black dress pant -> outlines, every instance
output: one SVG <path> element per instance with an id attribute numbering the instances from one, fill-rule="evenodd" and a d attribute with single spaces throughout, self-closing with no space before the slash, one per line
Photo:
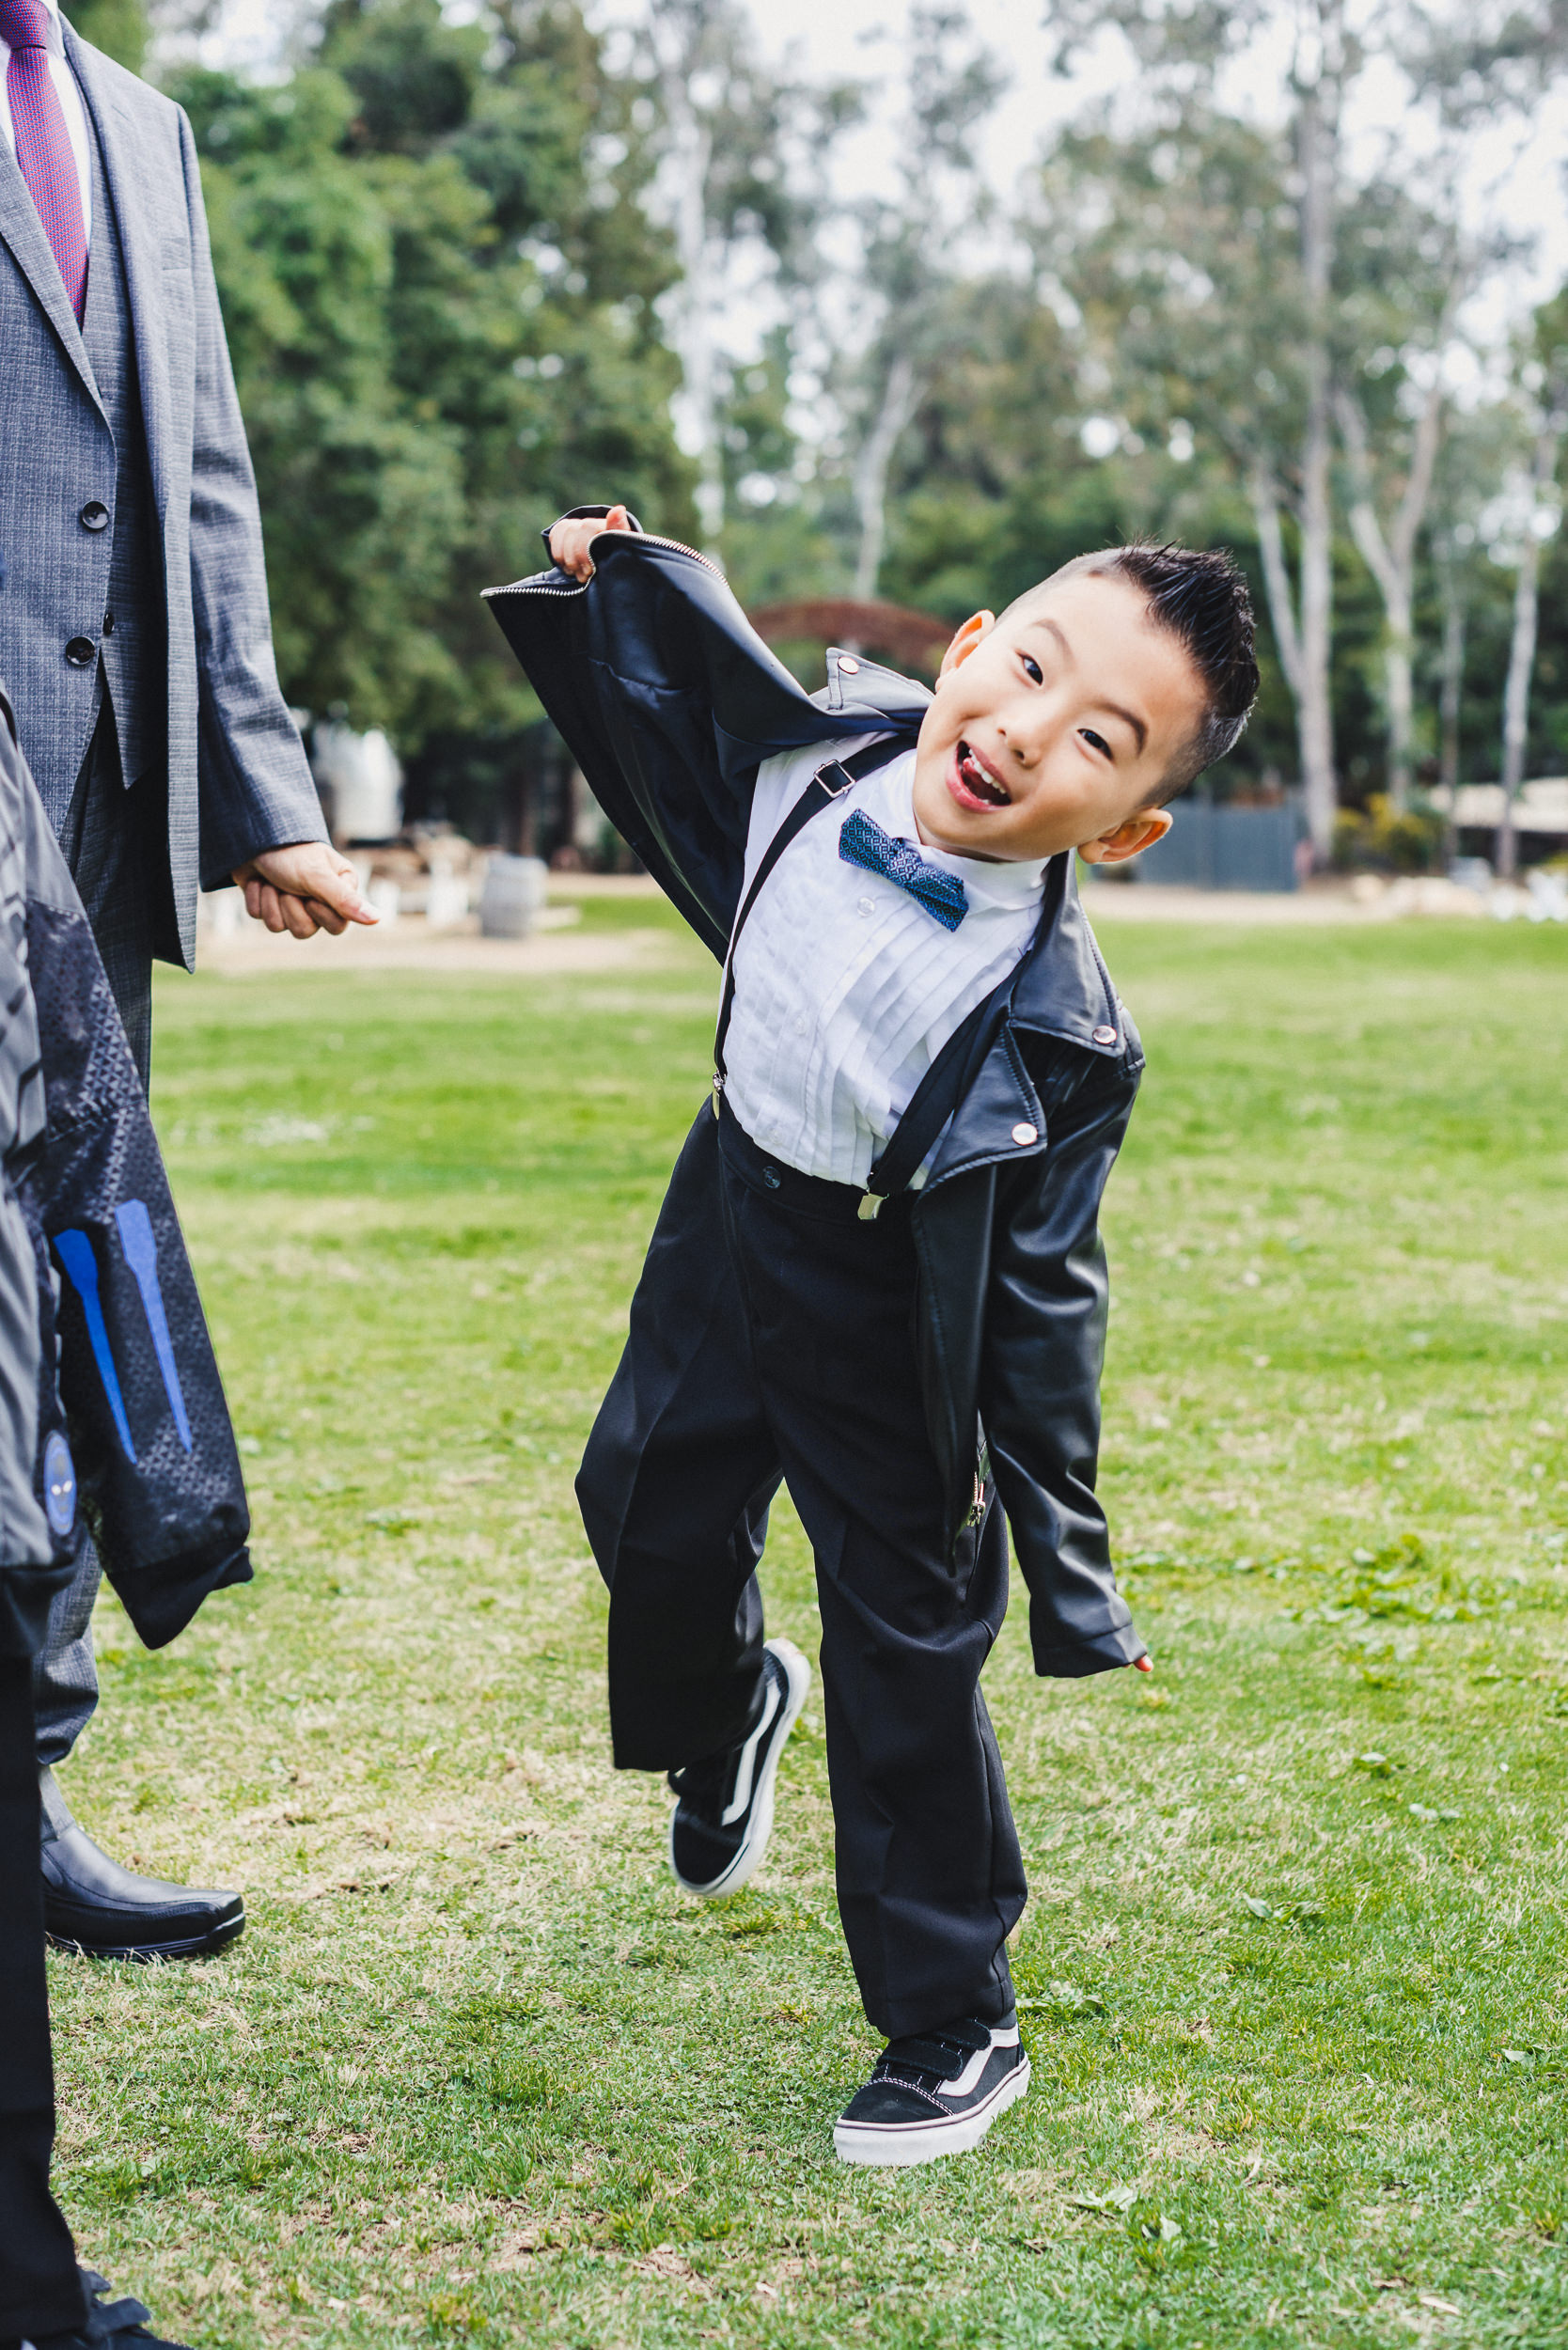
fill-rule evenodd
<path id="1" fill-rule="evenodd" d="M 949 1559 L 942 1487 L 924 1422 L 915 1344 L 916 1261 L 906 1201 L 859 1220 L 857 1192 L 772 1165 L 727 1112 L 722 1129 L 704 1107 L 679 1159 L 633 1305 L 628 1345 L 589 1441 L 577 1487 L 588 1534 L 610 1592 L 608 1695 L 617 1765 L 665 1770 L 715 1752 L 744 1735 L 759 1696 L 763 1623 L 757 1576 L 771 1496 L 786 1480 L 814 1551 L 822 1624 L 822 1671 L 840 1917 L 868 2017 L 890 2038 L 965 2014 L 997 2022 L 1013 2005 L 1004 1938 L 1023 1910 L 1027 1888 L 1000 1761 L 978 1681 L 1005 1613 L 1009 1573 L 1004 1523 L 995 1506 Z"/>
<path id="2" fill-rule="evenodd" d="M 48 2010 L 39 1846 L 39 1788 L 35 1750 L 29 1663 L 0 1656 L 0 2014 L 6 2021 L 0 2048 L 0 2339 L 65 2333 L 83 2325 L 86 2305 L 70 2231 L 50 2192 L 49 2172 L 55 2132 L 54 2083 Z"/>
<path id="3" fill-rule="evenodd" d="M 177 937 L 169 870 L 166 775 L 161 767 L 141 776 L 128 791 L 124 782 L 112 709 L 106 693 L 60 835 L 61 846 L 83 902 L 145 1090 L 149 1079 L 151 1039 L 151 971 L 154 959 L 172 953 Z"/>

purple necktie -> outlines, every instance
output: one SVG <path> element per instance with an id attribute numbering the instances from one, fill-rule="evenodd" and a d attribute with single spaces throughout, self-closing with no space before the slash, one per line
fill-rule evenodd
<path id="1" fill-rule="evenodd" d="M 79 324 L 83 320 L 87 276 L 87 248 L 78 168 L 63 110 L 52 77 L 47 48 L 48 10 L 39 0 L 0 0 L 0 40 L 10 48 L 7 90 L 18 164 L 35 204 Z"/>

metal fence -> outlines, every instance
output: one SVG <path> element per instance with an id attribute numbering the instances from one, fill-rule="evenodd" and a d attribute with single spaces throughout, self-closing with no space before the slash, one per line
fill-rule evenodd
<path id="1" fill-rule="evenodd" d="M 1263 806 L 1235 806 L 1198 796 L 1184 797 L 1173 806 L 1174 825 L 1165 838 L 1137 857 L 1130 869 L 1133 881 L 1205 889 L 1293 892 L 1300 886 L 1296 852 L 1305 830 L 1298 794 L 1292 793 L 1279 803 Z"/>

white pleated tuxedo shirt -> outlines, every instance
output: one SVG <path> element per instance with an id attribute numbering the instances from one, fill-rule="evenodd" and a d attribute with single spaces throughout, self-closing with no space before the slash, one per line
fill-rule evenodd
<path id="1" fill-rule="evenodd" d="M 810 821 L 784 852 L 759 895 L 734 952 L 735 994 L 725 1048 L 725 1099 L 751 1138 L 782 1163 L 804 1173 L 862 1187 L 926 1071 L 951 1033 L 1021 958 L 1032 939 L 1040 914 L 1044 862 L 997 864 L 959 857 L 920 844 L 912 802 L 916 753 L 909 750 L 860 780 Z M 963 879 L 969 911 L 952 932 L 893 881 L 840 858 L 839 831 L 856 807 L 889 836 L 914 844 L 927 863 Z M 771 758 L 760 766 L 749 825 L 745 888 L 792 806 L 823 762 L 864 747 L 858 738 Z"/>
<path id="2" fill-rule="evenodd" d="M 43 0 L 49 19 L 46 35 L 50 75 L 62 110 L 78 170 L 86 248 L 90 251 L 92 221 L 92 175 L 87 126 L 83 98 L 66 55 L 62 25 L 56 0 Z M 7 86 L 11 52 L 7 44 L 0 39 L 0 133 L 15 154 L 15 135 Z"/>

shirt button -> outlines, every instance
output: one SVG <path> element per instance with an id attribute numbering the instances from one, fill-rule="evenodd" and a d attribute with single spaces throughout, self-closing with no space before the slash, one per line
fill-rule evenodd
<path id="1" fill-rule="evenodd" d="M 869 897 L 861 897 L 856 903 L 856 913 L 862 916 L 870 916 L 875 911 L 874 901 Z"/>
<path id="2" fill-rule="evenodd" d="M 1095 1026 L 1092 1032 L 1093 1042 L 1100 1045 L 1110 1045 L 1118 1042 L 1118 1032 L 1115 1027 L 1105 1025 Z"/>
<path id="3" fill-rule="evenodd" d="M 1011 1139 L 1017 1146 L 1024 1147 L 1032 1145 L 1038 1141 L 1038 1131 L 1034 1124 L 1027 1121 L 1021 1121 L 1011 1128 Z"/>
<path id="4" fill-rule="evenodd" d="M 95 658 L 96 648 L 93 641 L 82 635 L 70 639 L 65 648 L 65 658 L 69 665 L 80 668 L 89 666 Z"/>
<path id="5" fill-rule="evenodd" d="M 82 527 L 92 533 L 102 532 L 111 520 L 109 509 L 102 501 L 95 499 L 87 502 L 80 510 L 78 519 Z"/>

